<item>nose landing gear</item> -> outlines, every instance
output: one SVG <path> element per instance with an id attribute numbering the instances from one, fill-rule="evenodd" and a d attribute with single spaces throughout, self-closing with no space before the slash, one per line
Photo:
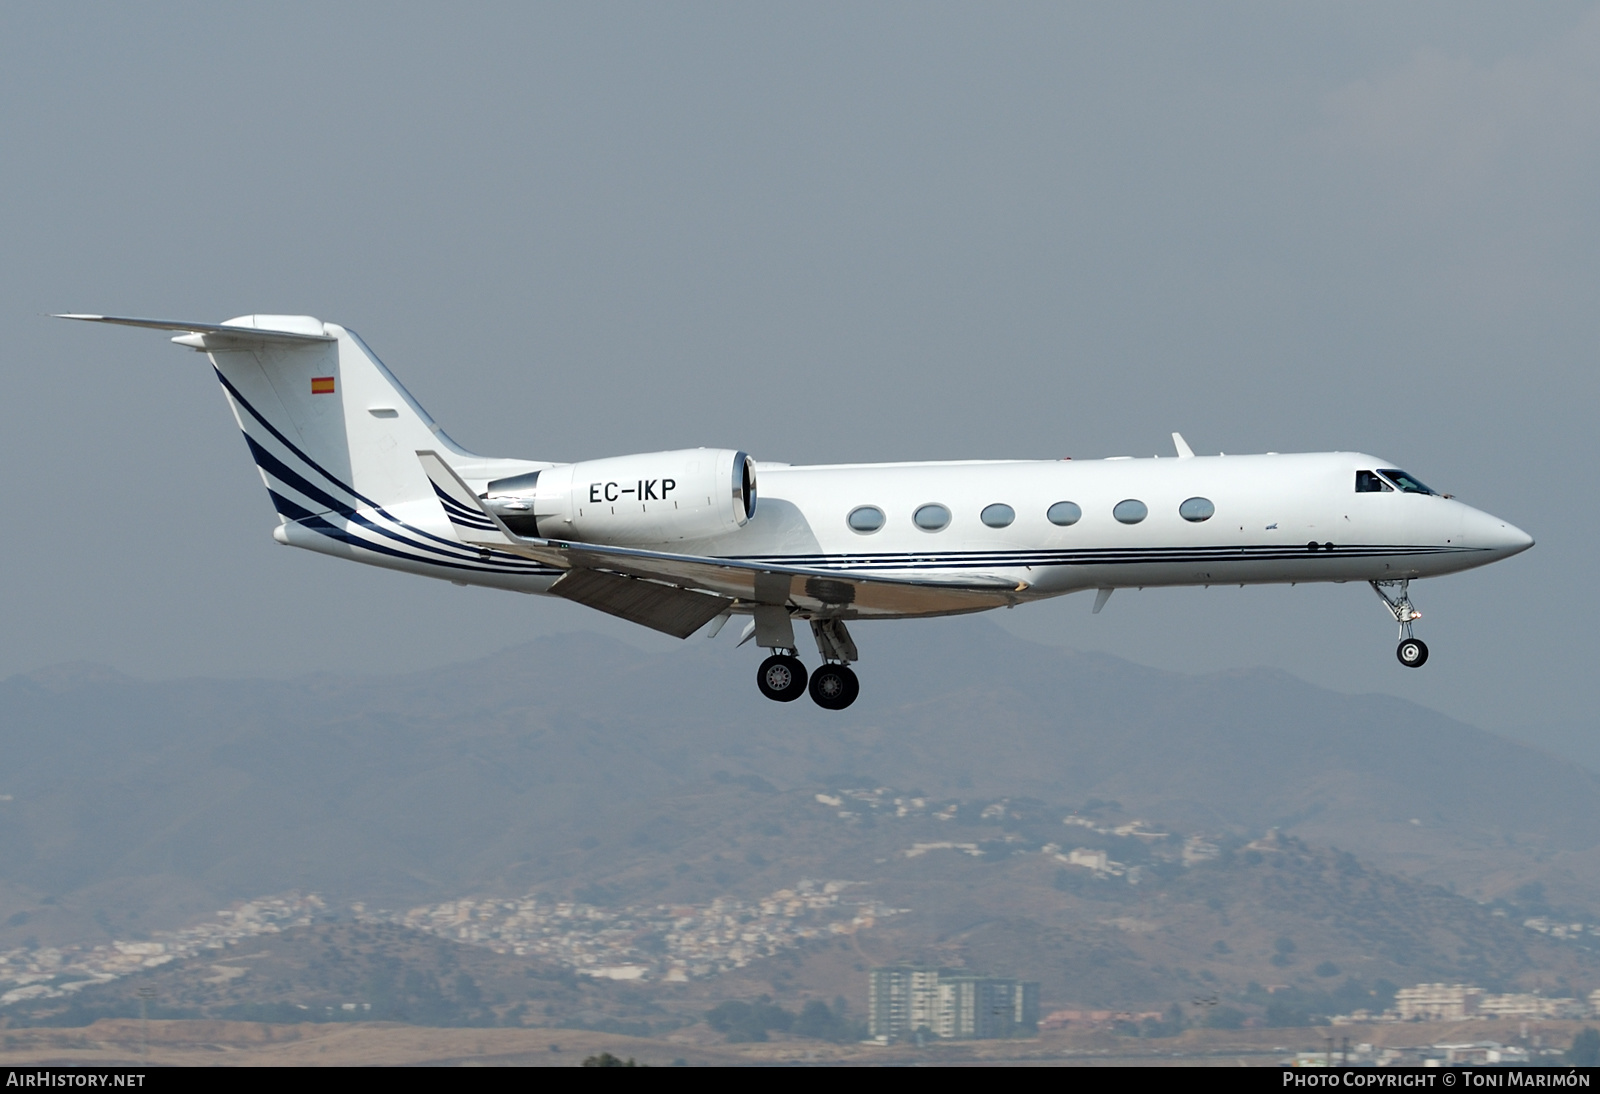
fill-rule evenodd
<path id="1" fill-rule="evenodd" d="M 1395 655 L 1401 664 L 1409 668 L 1419 668 L 1428 661 L 1429 649 L 1423 641 L 1414 637 L 1412 623 L 1422 616 L 1409 599 L 1409 578 L 1395 581 L 1373 581 L 1369 583 L 1400 627 L 1400 641 Z M 1385 590 L 1396 590 L 1393 594 Z"/>

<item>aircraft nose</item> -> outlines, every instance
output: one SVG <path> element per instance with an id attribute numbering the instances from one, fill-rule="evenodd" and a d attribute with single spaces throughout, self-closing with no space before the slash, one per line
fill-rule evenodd
<path id="1" fill-rule="evenodd" d="M 1498 557 L 1509 557 L 1531 548 L 1535 542 L 1532 536 L 1514 525 L 1490 514 L 1475 510 L 1467 522 L 1468 541 L 1480 549 L 1491 551 Z"/>

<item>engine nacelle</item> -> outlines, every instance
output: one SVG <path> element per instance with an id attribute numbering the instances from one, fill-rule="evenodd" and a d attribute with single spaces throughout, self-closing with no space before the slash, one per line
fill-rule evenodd
<path id="1" fill-rule="evenodd" d="M 745 452 L 702 448 L 596 459 L 489 482 L 482 498 L 517 534 L 616 545 L 645 546 L 708 538 L 738 530 L 754 515 L 757 498 L 755 463 Z"/>

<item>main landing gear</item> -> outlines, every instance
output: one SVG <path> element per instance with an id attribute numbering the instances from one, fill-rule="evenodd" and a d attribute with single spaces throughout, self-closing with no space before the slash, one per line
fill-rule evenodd
<path id="1" fill-rule="evenodd" d="M 858 659 L 858 651 L 841 619 L 811 620 L 811 628 L 824 663 L 809 675 L 794 649 L 792 624 L 785 613 L 783 620 L 756 618 L 756 633 L 759 641 L 764 630 L 774 652 L 758 667 L 757 682 L 761 694 L 774 701 L 791 702 L 807 691 L 818 706 L 831 710 L 844 710 L 855 701 L 860 691 L 859 681 L 849 663 Z"/>
<path id="2" fill-rule="evenodd" d="M 860 688 L 857 676 L 848 665 L 837 663 L 828 663 L 821 666 L 811 675 L 809 689 L 813 701 L 825 709 L 841 710 L 851 705 L 859 695 Z"/>
<path id="3" fill-rule="evenodd" d="M 784 652 L 774 654 L 763 661 L 758 669 L 757 678 L 758 687 L 764 696 L 777 702 L 790 702 L 800 697 L 807 690 L 807 671 L 801 661 L 790 653 Z"/>
<path id="4" fill-rule="evenodd" d="M 1400 627 L 1400 639 L 1396 654 L 1401 664 L 1409 668 L 1420 668 L 1428 660 L 1429 650 L 1425 643 L 1413 635 L 1412 623 L 1422 616 L 1409 599 L 1409 578 L 1393 581 L 1373 581 L 1369 583 L 1383 602 Z"/>

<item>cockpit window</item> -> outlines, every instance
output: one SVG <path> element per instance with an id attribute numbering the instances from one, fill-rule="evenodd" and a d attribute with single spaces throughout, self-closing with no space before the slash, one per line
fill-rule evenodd
<path id="1" fill-rule="evenodd" d="M 1402 492 L 1411 492 L 1434 496 L 1435 492 L 1407 473 L 1398 469 L 1379 469 L 1380 472 Z"/>
<path id="2" fill-rule="evenodd" d="M 1355 492 L 1393 492 L 1393 487 L 1380 476 L 1370 470 L 1357 470 L 1355 481 Z"/>

